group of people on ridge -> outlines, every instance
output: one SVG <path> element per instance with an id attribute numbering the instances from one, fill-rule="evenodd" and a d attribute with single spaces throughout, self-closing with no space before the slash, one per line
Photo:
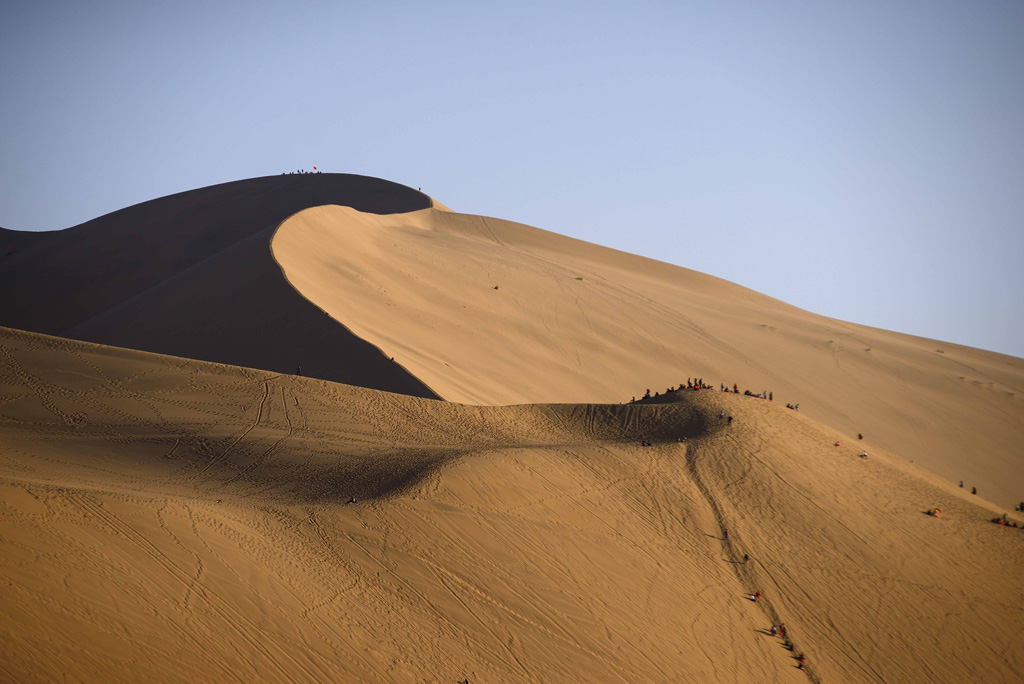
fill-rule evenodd
<path id="1" fill-rule="evenodd" d="M 670 387 L 666 389 L 666 394 L 684 390 L 714 390 L 712 385 L 704 383 L 703 378 L 688 378 L 685 385 L 680 384 L 678 388 Z M 773 391 L 766 390 L 761 393 L 756 393 L 750 390 L 744 390 L 743 395 L 774 401 Z M 731 390 L 723 383 L 720 383 L 720 391 L 728 393 L 731 392 L 739 395 L 738 385 L 734 383 Z M 651 399 L 660 396 L 658 392 L 652 393 L 650 388 L 647 388 L 641 400 Z M 788 403 L 786 408 L 795 408 L 799 411 L 799 405 L 794 406 Z M 637 401 L 634 396 L 629 403 L 634 403 Z"/>

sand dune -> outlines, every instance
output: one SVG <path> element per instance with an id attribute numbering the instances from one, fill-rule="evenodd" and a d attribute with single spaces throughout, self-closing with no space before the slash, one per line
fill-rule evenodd
<path id="1" fill-rule="evenodd" d="M 865 449 L 888 449 L 954 481 L 962 479 L 986 497 L 1008 507 L 1024 498 L 1024 468 L 1019 457 L 1024 439 L 1024 359 L 875 329 L 816 315 L 706 274 L 605 248 L 508 221 L 430 209 L 381 217 L 338 206 L 307 209 L 284 222 L 273 238 L 273 252 L 289 281 L 308 299 L 398 362 L 446 400 L 485 404 L 529 402 L 618 402 L 701 377 L 755 391 L 773 391 L 776 403 L 800 403 L 801 411 L 833 428 L 841 441 L 863 433 Z"/>
<path id="2" fill-rule="evenodd" d="M 1024 674 L 1024 651 L 1012 628 L 1022 616 L 1024 531 L 990 524 L 984 502 L 885 452 L 861 460 L 854 447 L 833 447 L 831 429 L 767 401 L 706 391 L 677 393 L 645 405 L 464 406 L 263 372 L 155 355 L 0 329 L 0 581 L 4 585 L 0 673 L 13 682 L 51 681 L 68 676 L 80 681 L 525 681 L 907 682 L 1018 681 Z M 766 630 L 773 622 L 784 621 L 808 671 Z M 945 511 L 938 520 L 922 513 L 935 505 Z M 744 598 L 754 588 L 765 593 L 761 603 Z M 728 428 L 719 410 L 736 418 Z"/>
<path id="3" fill-rule="evenodd" d="M 1013 627 L 1024 617 L 1024 529 L 989 522 L 1024 496 L 1024 360 L 828 319 L 704 274 L 504 221 L 455 213 L 408 188 L 373 179 L 326 174 L 253 179 L 155 200 L 61 232 L 32 234 L 0 229 L 0 326 L 0 355 L 0 679 L 5 681 L 532 682 L 1014 682 L 1024 680 L 1024 651 Z M 774 394 L 774 402 L 717 391 L 667 391 L 690 377 Z M 767 630 L 785 621 L 795 652 Z M 632 404 L 649 387 L 658 396 Z"/>
<path id="4" fill-rule="evenodd" d="M 370 212 L 403 212 L 430 206 L 430 198 L 409 188 L 378 179 L 341 174 L 266 177 L 213 186 L 139 204 L 63 231 L 37 233 L 8 231 L 7 240 L 0 234 L 0 325 L 112 345 L 281 372 L 294 372 L 300 364 L 306 375 L 420 396 L 435 396 L 422 383 L 302 298 L 284 281 L 269 252 L 270 235 L 280 222 L 301 209 L 322 204 L 345 204 Z"/>
<path id="5" fill-rule="evenodd" d="M 1019 456 L 1024 437 L 1024 360 L 956 345 L 878 330 L 819 316 L 699 272 L 611 250 L 511 222 L 454 213 L 408 187 L 360 176 L 324 174 L 261 178 L 215 186 L 144 203 L 64 231 L 37 234 L 5 231 L 0 237 L 0 325 L 125 347 L 284 373 L 294 372 L 353 385 L 467 403 L 622 402 L 648 388 L 658 392 L 692 377 L 712 378 L 756 391 L 771 390 L 780 403 L 792 402 L 847 440 L 862 432 L 866 448 L 890 450 L 1009 508 L 1024 497 L 1024 473 Z"/>

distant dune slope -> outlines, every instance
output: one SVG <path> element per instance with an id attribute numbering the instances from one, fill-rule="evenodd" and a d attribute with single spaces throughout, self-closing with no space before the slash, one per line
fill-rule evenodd
<path id="1" fill-rule="evenodd" d="M 638 405 L 466 406 L 0 329 L 0 676 L 9 681 L 455 682 L 912 682 L 1019 681 L 1024 675 L 1024 647 L 1016 634 L 1024 603 L 1024 530 L 993 525 L 984 502 L 883 451 L 861 460 L 854 446 L 832 447 L 832 430 L 772 402 L 709 391 L 677 393 Z M 785 622 L 796 651 L 768 632 L 772 623 Z M 800 652 L 807 655 L 807 671 L 795 669 Z M 944 511 L 938 519 L 923 514 L 936 505 Z"/>
<path id="2" fill-rule="evenodd" d="M 62 231 L 39 233 L 0 230 L 0 325 L 113 345 L 281 372 L 295 372 L 298 365 L 311 376 L 421 396 L 435 396 L 427 387 L 303 299 L 283 279 L 269 252 L 269 238 L 276 226 L 288 216 L 307 207 L 328 204 L 344 205 L 375 213 L 405 212 L 430 206 L 430 198 L 407 187 L 378 179 L 342 174 L 307 174 L 265 177 L 208 187 L 143 203 Z"/>
<path id="3" fill-rule="evenodd" d="M 447 400 L 485 404 L 528 402 L 620 402 L 697 378 L 759 392 L 773 391 L 775 404 L 791 403 L 835 430 L 834 438 L 846 442 L 862 432 L 861 448 L 892 450 L 954 481 L 962 479 L 982 495 L 1007 507 L 1024 498 L 1024 359 L 866 327 L 816 315 L 714 277 L 506 221 L 429 209 L 400 215 L 374 216 L 338 206 L 305 210 L 286 221 L 274 235 L 273 252 L 290 282 L 313 303 L 394 358 Z"/>

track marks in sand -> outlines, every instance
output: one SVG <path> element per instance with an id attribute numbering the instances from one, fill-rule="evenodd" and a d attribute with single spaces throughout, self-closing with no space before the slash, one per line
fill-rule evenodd
<path id="1" fill-rule="evenodd" d="M 951 609 L 930 624 L 925 639 L 981 645 L 972 655 L 1015 661 L 1014 643 L 999 641 L 978 616 L 1011 625 L 993 587 L 1018 587 L 1010 574 L 973 592 L 971 582 L 999 567 L 987 558 L 1019 547 L 998 546 L 1009 530 L 965 527 L 990 546 L 973 546 L 942 568 L 969 578 L 953 584 L 931 572 L 951 538 L 936 536 L 970 519 L 969 503 L 924 527 L 906 513 L 908 493 L 933 498 L 939 488 L 925 488 L 908 473 L 884 475 L 885 459 L 858 460 L 850 449 L 834 449 L 813 420 L 757 401 L 712 393 L 683 393 L 680 404 L 472 407 L 386 395 L 300 378 L 203 365 L 188 370 L 104 348 L 101 354 L 78 350 L 105 372 L 102 378 L 74 360 L 74 373 L 37 374 L 54 383 L 92 382 L 66 396 L 90 413 L 90 421 L 74 429 L 40 404 L 0 355 L 0 379 L 17 387 L 18 399 L 0 403 L 0 416 L 28 421 L 1 433 L 3 478 L 40 496 L 4 495 L 1 569 L 36 593 L 13 588 L 4 599 L 17 610 L 33 610 L 82 642 L 94 631 L 161 659 L 167 678 L 253 679 L 275 680 L 416 681 L 803 681 L 778 641 L 757 635 L 768 619 L 790 621 L 802 646 L 812 649 L 815 676 L 835 681 L 915 681 L 915 673 L 949 670 L 940 649 L 918 641 L 915 654 L 901 654 L 885 641 L 895 623 L 885 613 L 919 616 L 922 604 Z M 885 489 L 891 493 L 836 521 L 828 509 Z M 876 565 L 862 565 L 875 532 L 903 528 L 910 532 L 889 536 Z M 874 591 L 830 604 L 826 619 L 816 609 L 834 588 L 852 593 L 864 585 Z M 715 427 L 720 404 L 739 418 L 733 428 Z M 33 355 L 3 340 L 29 373 Z M 738 596 L 757 587 L 767 596 L 755 607 Z M 900 668 L 901 661 L 934 657 L 941 665 Z M 705 534 L 735 525 L 727 546 Z M 981 560 L 979 577 L 969 577 L 964 558 Z M 47 625 L 28 631 L 17 630 L 44 644 Z M 144 392 L 159 412 L 134 401 L 132 392 Z M 918 546 L 905 554 L 894 543 L 916 538 Z M 136 365 L 115 373 L 119 353 Z M 965 639 L 964 621 L 983 636 Z M 749 546 L 753 559 L 744 567 L 737 562 Z M 175 671 L 173 653 L 190 656 Z M 864 630 L 876 620 L 887 633 Z M 33 586 L 26 567 L 43 577 Z M 102 650 L 82 644 L 89 658 Z"/>
<path id="2" fill-rule="evenodd" d="M 416 499 L 400 497 L 385 504 L 403 519 L 416 519 L 395 525 L 394 544 L 417 557 L 433 558 L 436 551 L 415 541 L 423 537 L 442 549 L 467 549 L 468 557 L 434 572 L 446 578 L 446 588 L 499 626 L 498 634 L 508 631 L 523 633 L 526 643 L 538 643 L 566 654 L 577 653 L 608 681 L 632 681 L 641 671 L 649 681 L 672 681 L 680 672 L 663 660 L 664 653 L 676 650 L 659 638 L 646 637 L 657 645 L 636 643 L 644 632 L 639 624 L 690 644 L 686 614 L 666 614 L 665 591 L 681 580 L 718 573 L 719 556 L 699 548 L 696 559 L 689 554 L 695 545 L 704 547 L 708 544 L 689 539 L 685 523 L 693 517 L 678 510 L 690 500 L 686 492 L 673 496 L 661 490 L 679 484 L 672 460 L 676 445 L 647 449 L 625 445 L 592 444 L 578 450 L 492 450 L 465 460 L 454 471 L 444 470 L 444 486 L 424 488 Z M 631 609 L 610 619 L 602 609 L 604 593 L 598 590 L 596 599 L 583 598 L 616 575 L 620 562 L 632 568 L 633 577 L 628 584 Z M 709 622 L 718 624 L 727 598 L 706 594 L 712 604 L 690 598 L 688 585 L 679 604 L 705 611 Z M 525 579 L 537 573 L 562 587 L 551 606 L 545 602 L 549 594 Z M 722 643 L 715 643 L 708 664 L 720 673 L 732 671 Z M 583 550 L 592 562 L 577 566 L 559 543 Z M 633 461 L 638 455 L 664 461 L 664 467 L 653 473 Z M 596 625 L 610 630 L 600 639 L 594 631 L 579 632 L 580 625 Z M 504 493 L 499 501 L 517 501 L 511 507 L 491 500 L 492 485 Z M 491 558 L 524 558 L 524 562 L 492 563 Z M 504 490 L 505 477 L 515 477 L 514 490 Z M 472 473 L 479 473 L 481 490 L 476 493 Z M 472 553 L 487 538 L 486 553 Z M 421 530 L 414 536 L 400 534 L 401 530 Z M 742 644 L 740 651 L 756 651 L 750 644 Z M 634 467 L 656 480 L 649 483 Z M 647 499 L 659 499 L 656 507 Z"/>
<path id="3" fill-rule="evenodd" d="M 62 494 L 69 502 L 85 512 L 152 560 L 165 571 L 166 575 L 182 586 L 187 594 L 192 592 L 201 597 L 206 605 L 217 613 L 223 624 L 230 626 L 236 634 L 254 653 L 258 653 L 275 669 L 282 679 L 288 679 L 288 672 L 302 671 L 312 681 L 314 676 L 303 664 L 287 652 L 275 647 L 272 639 L 245 615 L 209 587 L 174 563 L 151 541 L 118 516 L 106 510 L 101 503 L 82 493 L 66 491 Z"/>
<path id="4" fill-rule="evenodd" d="M 730 437 L 712 437 L 693 441 L 686 448 L 686 467 L 691 479 L 704 498 L 713 516 L 718 532 L 729 530 L 730 526 L 714 491 L 709 487 L 701 473 L 699 465 L 701 450 L 711 448 L 715 439 L 722 440 Z M 756 587 L 760 585 L 752 568 L 747 567 L 738 548 L 737 541 L 742 538 L 734 531 L 730 531 L 721 541 L 723 549 L 726 553 L 726 562 L 730 564 L 737 579 L 740 591 L 749 593 L 751 587 Z M 757 601 L 758 608 L 769 620 L 773 626 L 784 622 L 770 599 L 763 597 Z M 813 684 L 822 684 L 820 679 L 811 666 L 805 665 L 804 672 Z M 781 587 L 773 579 L 773 583 L 782 592 Z M 771 577 L 766 568 L 762 568 L 765 573 Z M 793 654 L 798 652 L 794 644 Z M 749 469 L 740 476 L 745 477 Z"/>
<path id="5" fill-rule="evenodd" d="M 39 399 L 45 408 L 60 419 L 66 426 L 74 426 L 84 421 L 84 416 L 81 412 L 71 413 L 60 408 L 54 400 L 54 395 L 70 397 L 71 392 L 64 388 L 44 382 L 33 374 L 28 372 L 16 359 L 14 355 L 8 347 L 0 344 L 0 354 L 16 381 L 33 392 Z"/>
<path id="6" fill-rule="evenodd" d="M 586 647 L 569 632 L 559 620 L 553 619 L 549 628 L 518 610 L 508 601 L 504 600 L 453 568 L 445 567 L 431 560 L 430 550 L 414 540 L 406 539 L 407 551 L 427 567 L 440 584 L 460 602 L 478 623 L 483 622 L 467 603 L 470 596 L 494 608 L 510 619 L 500 621 L 503 625 L 519 622 L 542 634 L 544 638 L 553 639 L 576 651 L 603 662 L 610 668 L 619 669 L 618 665 L 597 652 Z M 418 508 L 395 501 L 391 505 L 406 514 L 414 516 L 425 525 L 433 529 L 436 537 L 452 547 L 460 546 L 461 541 L 452 535 L 447 529 Z M 529 605 L 535 599 L 535 594 L 530 587 L 497 564 L 489 563 L 485 565 L 489 574 L 500 578 L 508 586 L 516 586 L 524 604 Z M 495 633 L 489 625 L 484 625 L 502 647 L 507 649 L 506 642 Z M 624 679 L 630 674 L 627 670 L 619 670 Z"/>
<path id="7" fill-rule="evenodd" d="M 480 626 L 483 630 L 491 635 L 494 640 L 523 674 L 531 681 L 538 681 L 515 652 L 510 644 L 505 642 L 473 609 L 449 583 L 442 574 L 438 574 L 441 569 L 434 564 L 432 568 L 435 572 L 435 577 L 438 581 L 464 609 Z"/>
<path id="8" fill-rule="evenodd" d="M 233 442 L 219 454 L 210 459 L 206 464 L 199 469 L 197 476 L 205 473 L 214 466 L 224 461 L 230 452 L 254 429 L 259 425 L 263 415 L 264 406 L 270 394 L 270 383 L 272 377 L 263 381 L 263 395 L 260 400 L 255 418 L 250 426 L 245 428 Z"/>
<path id="9" fill-rule="evenodd" d="M 281 390 L 281 408 L 287 427 L 287 432 L 279 438 L 268 448 L 263 451 L 248 464 L 240 468 L 237 474 L 225 481 L 219 488 L 227 487 L 240 480 L 248 479 L 254 472 L 264 467 L 273 454 L 278 451 L 287 440 L 291 439 L 294 433 L 294 428 L 289 413 L 287 392 L 282 385 Z M 256 420 L 246 434 L 256 427 L 262 419 L 263 409 L 268 398 L 266 394 L 261 402 Z M 235 446 L 246 435 L 242 435 L 225 453 Z M 269 380 L 263 384 L 269 389 Z"/>

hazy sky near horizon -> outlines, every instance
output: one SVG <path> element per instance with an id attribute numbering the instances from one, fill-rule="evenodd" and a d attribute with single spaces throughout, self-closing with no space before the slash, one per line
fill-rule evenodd
<path id="1" fill-rule="evenodd" d="M 60 229 L 145 200 L 212 184 L 302 168 L 377 176 L 422 189 L 455 210 L 509 219 L 710 273 L 826 316 L 1024 356 L 1024 1 L 631 3 L 309 2 L 290 8 L 268 2 L 45 2 L 3 3 L 0 15 L 0 227 L 24 230 Z"/>

